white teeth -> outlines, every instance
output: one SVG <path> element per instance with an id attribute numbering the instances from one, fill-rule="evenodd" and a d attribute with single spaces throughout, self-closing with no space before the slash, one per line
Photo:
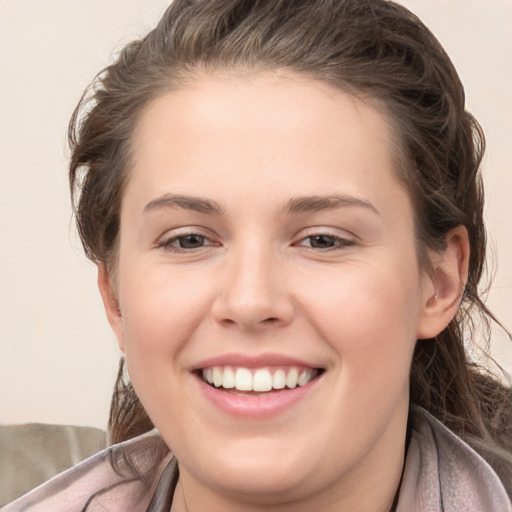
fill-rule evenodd
<path id="1" fill-rule="evenodd" d="M 298 383 L 298 371 L 296 368 L 292 368 L 288 373 L 286 377 L 286 383 L 287 387 L 292 389 L 296 387 Z"/>
<path id="2" fill-rule="evenodd" d="M 219 367 L 214 367 L 213 370 L 213 383 L 215 387 L 220 387 L 222 384 L 223 375 Z"/>
<path id="3" fill-rule="evenodd" d="M 275 389 L 283 389 L 286 385 L 286 375 L 284 371 L 285 370 L 279 369 L 274 373 L 272 381 L 272 387 Z"/>
<path id="4" fill-rule="evenodd" d="M 299 369 L 295 367 L 285 369 L 279 368 L 273 372 L 267 368 L 262 368 L 251 371 L 247 368 L 240 367 L 235 370 L 231 367 L 214 366 L 214 367 L 203 369 L 202 374 L 203 380 L 216 387 L 221 387 L 225 389 L 234 389 L 241 391 L 267 392 L 273 389 L 280 390 L 286 387 L 290 389 L 306 385 L 317 376 L 318 371 L 310 368 L 302 369 L 299 373 Z"/>
<path id="5" fill-rule="evenodd" d="M 245 368 L 238 368 L 236 372 L 235 379 L 235 389 L 242 391 L 253 391 L 253 380 L 251 372 Z"/>
<path id="6" fill-rule="evenodd" d="M 222 381 L 222 387 L 226 389 L 230 389 L 235 387 L 235 375 L 234 371 L 230 368 L 225 368 L 224 371 Z"/>
<path id="7" fill-rule="evenodd" d="M 300 372 L 300 373 L 298 377 L 298 381 L 297 382 L 299 386 L 302 386 L 306 384 L 311 380 L 312 380 L 312 370 L 310 369 L 305 369 Z"/>
<path id="8" fill-rule="evenodd" d="M 253 378 L 253 382 L 252 387 L 254 392 L 264 392 L 272 390 L 272 376 L 268 370 L 264 369 L 260 369 L 255 372 Z"/>

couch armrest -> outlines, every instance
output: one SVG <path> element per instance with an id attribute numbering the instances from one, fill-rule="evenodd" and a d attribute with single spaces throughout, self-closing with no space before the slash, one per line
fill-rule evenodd
<path id="1" fill-rule="evenodd" d="M 18 425 L 0 425 L 0 506 L 12 501 L 57 474 L 106 447 L 106 435 L 104 431 L 90 427 L 69 426 L 31 423 Z"/>

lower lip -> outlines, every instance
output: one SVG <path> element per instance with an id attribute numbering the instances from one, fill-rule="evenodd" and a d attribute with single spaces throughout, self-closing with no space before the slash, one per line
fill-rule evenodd
<path id="1" fill-rule="evenodd" d="M 306 385 L 292 389 L 278 390 L 266 393 L 256 394 L 245 394 L 232 392 L 219 388 L 215 388 L 204 382 L 200 377 L 196 376 L 201 391 L 212 404 L 225 413 L 241 418 L 258 419 L 264 419 L 273 417 L 282 413 L 304 399 L 314 388 L 321 377 L 318 377 Z"/>

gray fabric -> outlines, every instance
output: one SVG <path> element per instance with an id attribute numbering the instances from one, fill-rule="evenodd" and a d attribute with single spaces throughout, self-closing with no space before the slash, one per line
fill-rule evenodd
<path id="1" fill-rule="evenodd" d="M 3 512 L 113 512 L 146 512 L 153 498 L 159 479 L 172 457 L 168 450 L 160 465 L 155 466 L 155 455 L 161 452 L 161 447 L 165 446 L 157 432 L 154 430 L 136 438 L 108 448 L 57 476 L 20 498 L 0 509 Z M 129 458 L 138 472 L 146 477 L 142 480 L 136 477 L 125 462 Z M 169 512 L 162 510 L 153 508 L 153 512 Z M 171 484 L 174 480 L 166 478 L 167 485 Z M 171 474 L 176 471 L 175 466 L 171 466 Z"/>
<path id="2" fill-rule="evenodd" d="M 415 408 L 411 417 L 411 439 L 407 454 L 402 483 L 396 512 L 512 512 L 512 505 L 503 485 L 494 471 L 483 458 L 459 438 L 423 409 Z"/>
<path id="3" fill-rule="evenodd" d="M 424 410 L 415 408 L 411 416 L 411 435 L 396 512 L 512 512 L 512 505 L 501 482 L 490 466 L 472 449 Z M 118 473 L 111 466 L 112 454 L 122 449 L 131 457 L 139 469 L 144 472 L 151 468 L 155 448 L 162 442 L 157 432 L 153 431 L 138 438 L 108 449 L 70 470 L 2 509 L 2 512 L 79 512 L 86 510 L 90 512 L 168 512 L 178 474 L 177 465 L 169 452 L 155 472 L 152 480 L 143 486 L 140 481 Z M 155 488 L 162 492 L 155 493 Z"/>
<path id="4" fill-rule="evenodd" d="M 59 473 L 65 470 L 105 448 L 106 444 L 106 435 L 104 431 L 95 428 L 32 423 L 19 425 L 0 425 L 0 506 L 5 504 L 17 498 Z"/>

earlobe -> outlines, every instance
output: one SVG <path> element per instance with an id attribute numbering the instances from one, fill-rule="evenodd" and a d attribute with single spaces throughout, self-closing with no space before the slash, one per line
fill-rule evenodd
<path id="1" fill-rule="evenodd" d="M 430 286 L 425 286 L 425 295 L 423 299 L 423 309 L 419 323 L 417 337 L 419 339 L 426 339 L 435 337 L 447 326 L 456 314 L 459 307 L 467 279 L 470 253 L 468 233 L 465 227 L 459 225 L 448 232 L 445 238 L 445 247 L 441 253 L 434 254 L 431 259 L 432 271 L 426 278 L 430 281 Z"/>
<path id="2" fill-rule="evenodd" d="M 120 350 L 124 353 L 124 341 L 122 315 L 117 296 L 113 288 L 109 278 L 108 272 L 104 263 L 98 263 L 98 284 L 104 307 L 107 318 L 117 338 Z"/>

